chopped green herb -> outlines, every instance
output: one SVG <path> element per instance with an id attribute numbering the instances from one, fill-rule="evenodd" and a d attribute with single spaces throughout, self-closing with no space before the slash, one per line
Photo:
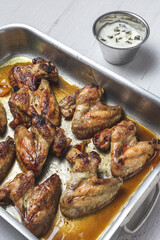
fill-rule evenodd
<path id="1" fill-rule="evenodd" d="M 122 32 L 126 32 L 126 30 L 122 30 Z"/>
<path id="2" fill-rule="evenodd" d="M 132 42 L 128 40 L 126 42 L 130 44 L 132 44 Z"/>
<path id="3" fill-rule="evenodd" d="M 116 39 L 116 43 L 118 43 L 119 42 L 117 38 Z"/>
<path id="4" fill-rule="evenodd" d="M 122 38 L 123 37 L 119 37 L 118 40 L 121 40 Z"/>
<path id="5" fill-rule="evenodd" d="M 133 41 L 133 40 L 130 36 L 130 38 L 127 39 Z"/>
<path id="6" fill-rule="evenodd" d="M 141 36 L 140 38 L 140 35 L 138 35 L 134 37 L 134 40 L 140 40 Z"/>
<path id="7" fill-rule="evenodd" d="M 120 34 L 120 32 L 117 33 L 113 35 L 115 35 L 115 36 Z"/>
<path id="8" fill-rule="evenodd" d="M 101 38 L 100 40 L 102 41 L 106 41 L 106 39 Z"/>
<path id="9" fill-rule="evenodd" d="M 131 35 L 131 31 L 129 31 L 127 32 L 125 33 Z"/>
<path id="10" fill-rule="evenodd" d="M 120 32 L 120 30 L 117 26 L 114 30 L 114 32 Z"/>
<path id="11" fill-rule="evenodd" d="M 108 36 L 108 38 L 112 39 L 114 37 L 112 36 Z"/>

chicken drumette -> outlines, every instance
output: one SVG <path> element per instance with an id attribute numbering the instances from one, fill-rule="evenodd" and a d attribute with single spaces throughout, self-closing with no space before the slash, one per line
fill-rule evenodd
<path id="1" fill-rule="evenodd" d="M 117 193 L 120 188 L 122 184 L 122 178 L 99 179 L 97 176 L 97 172 L 98 166 L 101 160 L 99 155 L 93 151 L 89 153 L 85 153 L 84 149 L 87 142 L 83 142 L 82 144 L 76 145 L 70 150 L 66 157 L 69 163 L 74 164 L 72 169 L 71 178 L 68 183 L 65 191 L 62 196 L 60 203 L 60 208 L 63 215 L 69 218 L 76 218 L 84 216 L 89 214 L 103 207 L 108 204 Z"/>
<path id="2" fill-rule="evenodd" d="M 37 90 L 33 91 L 29 90 L 27 86 L 23 86 L 22 88 L 15 92 L 13 91 L 9 100 L 9 106 L 12 114 L 14 118 L 10 125 L 13 129 L 14 128 L 19 125 L 22 124 L 27 127 L 27 128 L 31 126 L 31 118 L 37 115 L 41 115 L 47 118 L 50 122 L 56 126 L 60 126 L 60 112 L 56 98 L 54 94 L 51 89 L 48 81 L 44 79 L 42 79 L 40 84 Z"/>
<path id="3" fill-rule="evenodd" d="M 111 171 L 113 176 L 125 178 L 135 173 L 143 167 L 153 156 L 155 152 L 156 144 L 156 140 L 150 141 L 142 141 L 138 142 L 136 136 L 135 136 L 137 128 L 136 123 L 132 121 L 126 122 L 128 121 L 122 121 L 117 125 L 111 128 L 112 129 L 107 129 L 97 134 L 93 138 L 93 142 L 96 146 L 102 150 L 107 150 L 111 144 L 110 156 L 111 166 Z"/>
<path id="4" fill-rule="evenodd" d="M 24 86 L 24 85 L 28 86 L 31 91 L 35 91 L 37 88 L 38 83 L 40 79 L 44 78 L 50 80 L 54 82 L 57 82 L 58 78 L 58 72 L 56 67 L 52 61 L 47 61 L 40 57 L 33 59 L 32 62 L 34 64 L 29 64 L 21 66 L 17 66 L 17 65 L 12 68 L 10 72 L 9 79 L 10 83 L 12 87 L 18 87 L 20 88 Z"/>
<path id="5" fill-rule="evenodd" d="M 101 96 L 102 96 L 104 92 L 102 88 L 98 87 L 93 84 L 89 85 L 88 85 L 80 90 L 77 91 L 73 94 L 61 100 L 60 104 L 58 105 L 61 107 L 61 111 L 62 113 L 65 117 L 69 117 L 74 113 L 72 122 L 72 131 L 76 136 L 77 138 L 82 139 L 90 138 L 91 137 L 96 133 L 106 128 L 106 127 L 110 127 L 116 123 L 118 121 L 119 121 L 122 115 L 122 110 L 120 106 L 109 106 L 102 104 L 101 100 Z M 75 108 L 75 112 L 74 112 L 74 108 Z"/>
<path id="6" fill-rule="evenodd" d="M 58 175 L 56 174 L 51 175 L 46 181 L 39 185 L 35 187 L 34 184 L 35 180 L 34 179 L 34 175 L 32 171 L 27 172 L 18 174 L 12 181 L 7 183 L 0 187 L 0 204 L 5 203 L 8 197 L 12 200 L 16 206 L 20 214 L 23 223 L 35 236 L 40 237 L 45 234 L 45 233 L 49 228 L 55 216 L 57 209 L 60 195 L 61 191 L 61 182 Z"/>
<path id="7" fill-rule="evenodd" d="M 1 136 L 5 133 L 7 125 L 7 121 L 6 112 L 4 108 L 2 103 L 0 101 L 0 136 Z"/>
<path id="8" fill-rule="evenodd" d="M 2 142 L 0 142 L 0 182 L 5 178 L 8 172 L 11 167 L 13 162 L 15 159 L 16 153 L 15 149 L 15 145 L 14 141 L 11 137 L 7 137 L 6 141 Z"/>

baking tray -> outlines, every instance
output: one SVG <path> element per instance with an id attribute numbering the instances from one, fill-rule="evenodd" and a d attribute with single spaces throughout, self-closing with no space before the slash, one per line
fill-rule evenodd
<path id="1" fill-rule="evenodd" d="M 160 130 L 159 126 L 160 118 L 160 99 L 111 71 L 103 67 L 59 42 L 53 39 L 33 28 L 22 24 L 12 24 L 0 28 L 0 65 L 1 65 L 10 59 L 17 56 L 25 56 L 31 58 L 40 56 L 54 61 L 59 71 L 59 74 L 66 80 L 80 87 L 93 82 L 104 88 L 106 93 L 107 104 L 121 105 L 126 113 L 132 118 L 147 127 L 152 131 L 156 133 L 157 136 L 160 136 Z M 98 239 L 109 240 L 119 227 L 125 225 L 133 215 L 136 210 L 148 195 L 158 182 L 160 177 L 160 164 L 158 164 L 154 170 L 150 173 L 140 186 L 115 217 L 111 223 L 99 237 Z M 32 234 L 20 223 L 10 215 L 7 211 L 0 207 L 0 215 L 26 237 L 29 239 L 38 239 Z M 155 200 L 159 193 L 159 189 L 157 190 Z"/>

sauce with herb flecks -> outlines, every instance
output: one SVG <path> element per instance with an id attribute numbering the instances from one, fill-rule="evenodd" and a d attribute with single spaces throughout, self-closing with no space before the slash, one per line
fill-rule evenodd
<path id="1" fill-rule="evenodd" d="M 143 39 L 142 38 L 136 29 L 127 24 L 123 22 L 114 22 L 116 23 L 107 24 L 101 28 L 100 33 L 99 31 L 98 39 L 105 44 L 112 47 L 119 48 L 126 48 L 133 47 L 137 45 L 142 42 Z"/>

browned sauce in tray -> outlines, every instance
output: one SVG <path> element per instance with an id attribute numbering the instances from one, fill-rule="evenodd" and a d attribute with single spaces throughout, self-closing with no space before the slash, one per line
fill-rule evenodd
<path id="1" fill-rule="evenodd" d="M 111 222 L 116 215 L 122 208 L 126 201 L 130 199 L 130 198 L 139 186 L 147 176 L 157 165 L 160 161 L 160 151 L 157 151 L 154 156 L 152 160 L 139 172 L 135 175 L 124 181 L 123 185 L 121 189 L 115 199 L 108 205 L 102 209 L 94 213 L 82 218 L 76 219 L 71 220 L 64 217 L 61 213 L 59 209 L 55 218 L 52 225 L 43 238 L 50 240 L 54 239 L 55 240 L 62 240 L 60 239 L 67 240 L 92 240 L 96 239 Z M 78 87 L 67 82 L 62 78 L 60 77 L 58 84 L 53 86 L 53 90 L 57 98 L 58 102 L 64 97 L 71 93 L 75 91 Z M 155 137 L 158 138 L 155 134 L 143 126 L 138 124 L 137 136 L 139 140 L 150 140 Z M 8 85 L 8 74 L 13 65 L 14 64 L 0 68 L 0 81 L 4 78 Z M 19 218 L 13 210 L 15 218 Z M 9 94 L 10 90 L 6 93 Z M 59 174 L 60 178 L 61 178 L 60 172 Z"/>

